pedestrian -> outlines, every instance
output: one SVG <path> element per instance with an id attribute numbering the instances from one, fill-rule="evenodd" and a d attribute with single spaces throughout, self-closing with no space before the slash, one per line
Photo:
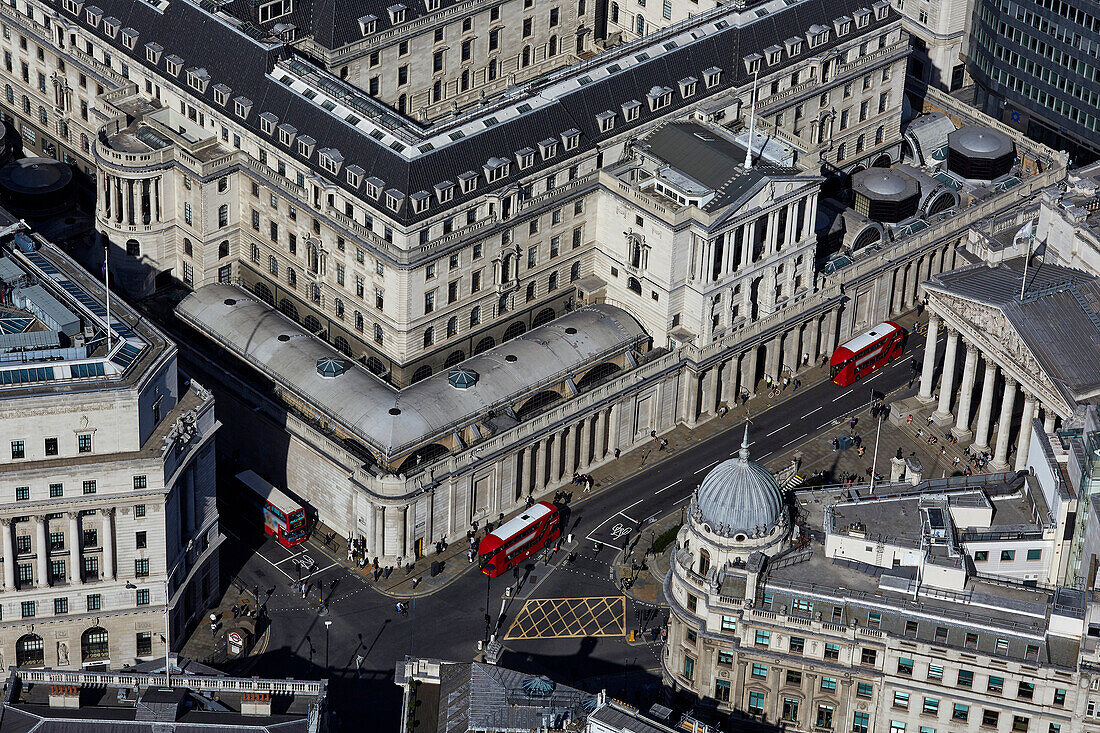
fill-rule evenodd
<path id="1" fill-rule="evenodd" d="M 853 416 L 850 421 L 850 426 L 853 430 L 857 424 L 858 420 L 858 417 L 854 416 Z"/>
<path id="2" fill-rule="evenodd" d="M 239 614 L 239 609 L 237 605 L 233 605 L 232 610 L 233 617 L 234 619 L 238 618 Z"/>
<path id="3" fill-rule="evenodd" d="M 667 439 L 661 438 L 660 442 L 659 443 L 659 450 L 663 451 L 666 447 L 667 447 L 668 443 Z"/>
<path id="4" fill-rule="evenodd" d="M 217 624 L 213 621 L 210 625 L 212 636 L 212 637 L 216 637 L 217 628 Z"/>
<path id="5" fill-rule="evenodd" d="M 799 379 L 795 379 L 794 381 L 793 390 L 796 391 L 801 385 L 801 383 Z"/>
<path id="6" fill-rule="evenodd" d="M 473 549 L 472 548 L 468 550 L 468 562 L 472 564 L 473 563 L 474 553 Z"/>
<path id="7" fill-rule="evenodd" d="M 802 364 L 803 366 L 807 366 L 810 358 L 808 353 L 804 353 L 802 359 Z"/>
<path id="8" fill-rule="evenodd" d="M 617 447 L 614 451 L 614 458 L 618 459 L 619 458 L 621 454 L 621 450 Z"/>
<path id="9" fill-rule="evenodd" d="M 927 425 L 931 426 L 934 420 L 934 416 L 930 414 L 927 419 Z"/>
<path id="10" fill-rule="evenodd" d="M 839 442 L 838 438 L 834 437 L 832 441 L 833 452 L 834 451 L 835 452 L 839 450 Z"/>
<path id="11" fill-rule="evenodd" d="M 917 317 L 919 318 L 923 313 L 925 307 L 923 303 L 923 302 L 917 304 Z"/>
<path id="12" fill-rule="evenodd" d="M 953 463 L 957 466 L 960 462 L 960 460 L 959 456 L 955 456 L 953 459 Z"/>
<path id="13" fill-rule="evenodd" d="M 912 424 L 914 417 L 912 414 L 909 414 L 906 421 L 907 425 Z"/>

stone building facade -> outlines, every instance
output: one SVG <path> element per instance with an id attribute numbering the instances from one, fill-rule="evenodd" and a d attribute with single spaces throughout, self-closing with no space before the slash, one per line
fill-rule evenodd
<path id="1" fill-rule="evenodd" d="M 20 369 L 4 371 L 0 415 L 5 449 L 0 452 L 0 493 L 5 497 L 0 518 L 0 561 L 4 579 L 0 602 L 0 654 L 8 665 L 72 668 L 117 667 L 164 655 L 166 621 L 176 639 L 200 619 L 208 603 L 221 594 L 217 557 L 221 538 L 215 499 L 214 434 L 217 429 L 212 396 L 196 383 L 181 388 L 174 345 L 120 302 L 110 303 L 110 340 L 102 287 L 64 254 L 38 239 L 31 254 L 3 245 L 5 287 L 40 288 L 28 296 L 62 308 L 77 324 L 75 335 L 60 340 L 61 348 L 26 351 Z"/>

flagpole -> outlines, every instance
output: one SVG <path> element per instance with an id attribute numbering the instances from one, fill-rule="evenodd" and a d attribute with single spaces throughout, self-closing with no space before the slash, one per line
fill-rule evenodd
<path id="1" fill-rule="evenodd" d="M 752 160 L 753 138 L 755 119 L 755 107 L 757 91 L 758 70 L 754 74 L 754 78 L 751 101 L 750 112 L 745 170 L 748 171 L 752 169 Z"/>
<path id="2" fill-rule="evenodd" d="M 110 300 L 109 277 L 109 240 L 104 237 L 104 269 L 105 291 L 107 338 L 107 347 L 109 351 L 111 347 L 111 334 L 112 330 L 110 320 Z"/>
<path id="3" fill-rule="evenodd" d="M 1025 263 L 1021 285 L 1020 300 L 1023 300 L 1025 292 L 1028 269 L 1032 248 L 1035 236 L 1035 231 L 1034 222 L 1029 222 L 1029 232 L 1027 253 L 1025 257 Z"/>

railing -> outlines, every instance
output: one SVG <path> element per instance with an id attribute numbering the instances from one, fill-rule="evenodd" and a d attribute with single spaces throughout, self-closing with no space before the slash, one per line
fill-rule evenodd
<path id="1" fill-rule="evenodd" d="M 264 692 L 272 694 L 318 696 L 325 693 L 326 682 L 302 681 L 289 679 L 233 678 L 185 674 L 178 677 L 192 690 L 230 692 Z M 164 676 L 151 674 L 47 670 L 14 669 L 15 673 L 24 683 L 98 687 L 119 687 L 140 688 L 163 685 Z"/>

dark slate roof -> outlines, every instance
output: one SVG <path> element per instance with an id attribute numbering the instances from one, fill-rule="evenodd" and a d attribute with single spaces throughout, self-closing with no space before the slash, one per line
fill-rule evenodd
<path id="1" fill-rule="evenodd" d="M 530 675 L 497 666 L 474 662 L 459 664 L 447 663 L 441 672 L 439 733 L 463 733 L 467 730 L 538 730 L 545 726 L 545 716 L 549 715 L 553 718 L 578 721 L 583 720 L 586 713 L 585 706 L 593 703 L 592 695 L 568 686 L 557 684 L 548 696 L 531 696 L 524 690 L 523 683 Z"/>
<path id="2" fill-rule="evenodd" d="M 969 265 L 938 275 L 925 285 L 929 288 L 988 305 L 1002 311 L 1017 333 L 1064 396 L 1076 402 L 1082 402 L 1100 396 L 1100 325 L 1100 278 L 1079 270 L 1048 264 L 1028 268 L 1025 297 L 1020 299 L 1021 284 L 1023 277 L 1023 257 L 993 266 L 982 263 Z"/>
<path id="3" fill-rule="evenodd" d="M 668 50 L 660 46 L 685 28 L 658 33 L 604 54 L 582 66 L 587 69 L 656 48 L 660 53 L 611 75 L 564 92 L 546 104 L 410 160 L 267 75 L 278 60 L 297 54 L 281 44 L 256 39 L 244 30 L 190 2 L 172 2 L 157 9 L 135 0 L 88 0 L 140 34 L 132 52 L 104 33 L 102 26 L 92 29 L 84 12 L 76 20 L 79 25 L 131 65 L 155 66 L 146 60 L 145 43 L 156 42 L 165 48 L 156 73 L 166 78 L 164 59 L 173 53 L 184 60 L 176 85 L 186 89 L 186 68 L 205 67 L 212 79 L 205 92 L 187 91 L 265 139 L 288 159 L 301 163 L 301 155 L 259 131 L 259 114 L 268 112 L 317 140 L 317 148 L 336 148 L 345 156 L 344 167 L 354 164 L 407 196 L 471 170 L 479 171 L 492 156 L 514 160 L 515 152 L 574 128 L 581 130 L 580 144 L 573 157 L 587 151 L 600 142 L 745 83 L 750 77 L 741 59 L 745 53 L 762 50 L 793 36 L 803 37 L 812 24 L 831 26 L 832 20 L 873 4 L 872 0 L 800 0 L 739 27 L 727 23 L 724 9 L 697 17 L 698 28 L 710 23 L 711 33 Z M 674 91 L 670 105 L 654 113 L 644 103 L 637 121 L 619 123 L 610 132 L 600 133 L 595 115 L 633 99 L 643 100 L 655 83 L 675 88 L 678 80 L 694 75 L 702 80 L 703 71 L 713 66 L 723 71 L 720 83 L 709 89 L 700 83 L 696 95 L 686 100 Z M 568 160 L 568 152 L 522 171 L 514 164 L 509 177 L 491 185 L 501 187 Z M 406 203 L 397 216 L 372 202 L 385 215 L 407 224 L 439 213 L 435 207 L 416 215 Z M 350 192 L 343 170 L 335 176 L 317 166 L 315 150 L 308 164 L 317 173 Z M 244 122 L 233 113 L 232 99 L 241 95 L 253 101 L 252 112 Z M 852 31 L 863 35 L 899 19 L 891 8 L 883 21 L 871 14 L 869 27 Z M 231 86 L 230 103 L 224 108 L 213 100 L 213 88 L 219 83 Z M 804 42 L 802 56 L 818 55 L 841 41 L 832 33 L 828 43 L 810 50 Z M 327 19 L 329 3 L 339 4 L 339 0 L 316 0 L 309 8 Z M 483 183 L 475 193 L 456 196 L 449 208 L 482 195 L 488 187 Z M 61 16 L 73 18 L 59 0 L 46 0 Z M 405 134 L 421 134 L 410 121 Z M 413 12 L 416 1 L 403 3 Z"/>
<path id="4" fill-rule="evenodd" d="M 56 709 L 43 705 L 20 705 L 4 704 L 0 718 L 0 733 L 154 733 L 168 729 L 176 733 L 209 733 L 213 731 L 250 731 L 254 733 L 306 733 L 310 727 L 305 716 L 250 717 L 234 713 L 221 713 L 185 714 L 182 719 L 172 722 L 136 721 L 133 708 L 102 708 Z"/>

